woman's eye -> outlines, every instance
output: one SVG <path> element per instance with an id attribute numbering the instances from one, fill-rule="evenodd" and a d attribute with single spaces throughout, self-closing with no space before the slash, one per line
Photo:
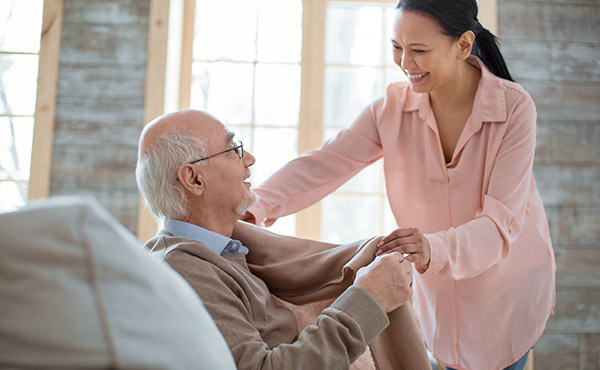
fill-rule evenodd
<path id="1" fill-rule="evenodd" d="M 418 50 L 413 50 L 413 52 L 418 53 L 423 53 L 426 51 L 424 50 L 416 49 Z"/>
<path id="2" fill-rule="evenodd" d="M 392 45 L 392 48 L 395 50 L 402 50 L 402 48 L 398 46 L 394 45 Z"/>

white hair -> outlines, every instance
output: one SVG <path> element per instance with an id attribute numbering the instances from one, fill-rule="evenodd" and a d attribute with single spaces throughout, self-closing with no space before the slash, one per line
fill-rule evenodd
<path id="1" fill-rule="evenodd" d="M 169 130 L 156 139 L 145 154 L 138 153 L 138 159 L 136 167 L 136 182 L 146 205 L 158 221 L 162 221 L 165 217 L 179 219 L 187 216 L 187 201 L 184 189 L 176 178 L 178 169 L 180 165 L 191 162 L 200 158 L 206 156 L 206 145 L 205 141 L 184 130 Z"/>

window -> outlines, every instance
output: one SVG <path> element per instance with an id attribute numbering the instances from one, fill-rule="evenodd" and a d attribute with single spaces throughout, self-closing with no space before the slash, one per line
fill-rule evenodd
<path id="1" fill-rule="evenodd" d="M 38 65 L 43 6 L 43 0 L 20 1 L 16 0 L 0 1 L 0 212 L 13 210 L 25 204 L 27 199 L 30 171 L 36 99 Z"/>
<path id="2" fill-rule="evenodd" d="M 272 173 L 302 152 L 320 145 L 323 139 L 348 126 L 364 106 L 382 94 L 388 82 L 400 78 L 401 72 L 393 64 L 388 50 L 393 3 L 375 3 L 312 2 L 297 0 L 256 0 L 250 1 L 230 0 L 219 2 L 196 0 L 191 67 L 191 84 L 181 92 L 181 101 L 189 101 L 189 107 L 208 110 L 237 132 L 258 161 L 253 168 L 253 184 L 260 184 Z M 278 220 L 271 230 L 286 234 L 297 234 L 333 241 L 345 241 L 383 231 L 381 223 L 387 213 L 380 163 L 367 169 L 304 217 L 292 215 Z M 357 206 L 368 209 L 379 216 L 343 221 L 348 209 Z"/>

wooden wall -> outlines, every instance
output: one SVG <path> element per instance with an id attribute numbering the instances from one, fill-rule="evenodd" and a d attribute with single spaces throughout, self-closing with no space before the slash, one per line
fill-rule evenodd
<path id="1" fill-rule="evenodd" d="M 134 232 L 136 228 L 138 199 L 134 173 L 137 151 L 137 143 L 143 122 L 147 51 L 148 25 L 150 10 L 150 0 L 69 0 L 64 2 L 54 142 L 50 194 L 92 194 L 99 200 L 127 227 Z"/>
<path id="2" fill-rule="evenodd" d="M 596 0 L 550 0 L 544 1 L 498 0 L 499 34 L 502 49 L 514 78 L 526 88 L 535 100 L 538 111 L 538 129 L 535 174 L 549 220 L 557 263 L 557 302 L 554 315 L 551 319 L 544 334 L 535 347 L 535 369 L 600 370 L 600 63 L 600 2 Z"/>

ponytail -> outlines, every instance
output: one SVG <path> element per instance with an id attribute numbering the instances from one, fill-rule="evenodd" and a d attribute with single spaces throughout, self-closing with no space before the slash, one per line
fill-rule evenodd
<path id="1" fill-rule="evenodd" d="M 487 68 L 495 75 L 501 78 L 514 82 L 499 48 L 497 37 L 477 22 L 477 24 L 474 31 L 476 35 L 475 41 L 472 49 L 471 54 L 479 57 Z"/>
<path id="2" fill-rule="evenodd" d="M 484 64 L 494 75 L 507 80 L 514 81 L 509 72 L 504 59 L 500 51 L 496 37 L 486 29 L 482 27 L 477 18 L 478 9 L 476 0 L 399 0 L 396 9 L 421 12 L 429 15 L 436 19 L 440 24 L 445 33 L 449 36 L 457 39 L 465 32 L 470 30 L 475 33 L 476 37 L 471 54 L 479 57 Z"/>

